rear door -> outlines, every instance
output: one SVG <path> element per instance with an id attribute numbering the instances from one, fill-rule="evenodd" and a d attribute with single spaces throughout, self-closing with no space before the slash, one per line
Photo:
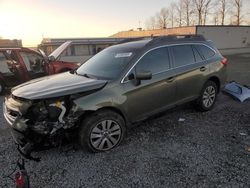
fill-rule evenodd
<path id="1" fill-rule="evenodd" d="M 190 44 L 182 44 L 184 45 L 179 45 L 171 46 L 170 48 L 174 63 L 174 70 L 176 74 L 176 78 L 175 76 L 177 87 L 177 98 L 179 103 L 185 102 L 194 99 L 198 97 L 205 82 L 206 78 L 209 73 L 209 67 L 208 65 L 195 46 Z"/>
<path id="2" fill-rule="evenodd" d="M 143 119 L 146 117 L 164 109 L 169 106 L 173 105 L 175 102 L 176 82 L 173 80 L 174 72 L 171 67 L 169 52 L 167 47 L 160 47 L 162 48 L 155 49 L 149 52 L 140 59 L 136 65 L 132 70 L 129 75 L 133 75 L 136 72 L 147 71 L 151 71 L 152 75 L 152 80 L 142 80 L 140 85 L 136 86 L 133 82 L 133 79 L 129 80 L 128 77 L 123 84 L 125 92 L 126 100 L 126 111 L 131 120 L 135 121 Z"/>

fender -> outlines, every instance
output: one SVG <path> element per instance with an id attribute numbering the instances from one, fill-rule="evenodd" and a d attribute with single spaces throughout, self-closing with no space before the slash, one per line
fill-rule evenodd
<path id="1" fill-rule="evenodd" d="M 78 108 L 78 111 L 90 111 L 94 112 L 95 111 L 106 108 L 112 109 L 121 113 L 121 114 L 125 119 L 127 123 L 130 123 L 130 121 L 127 115 L 126 110 L 127 109 L 122 108 L 123 104 L 125 103 L 127 99 L 126 96 L 124 96 L 116 97 L 119 95 L 116 95 L 115 90 L 115 89 L 112 90 L 103 88 L 102 90 L 83 97 L 77 98 L 79 99 L 74 100 L 74 102 Z"/>

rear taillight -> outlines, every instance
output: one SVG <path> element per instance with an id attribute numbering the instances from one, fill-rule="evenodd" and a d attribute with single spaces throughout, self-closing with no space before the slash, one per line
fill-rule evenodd
<path id="1" fill-rule="evenodd" d="M 223 58 L 221 61 L 222 64 L 226 66 L 228 63 L 228 62 L 227 58 Z"/>

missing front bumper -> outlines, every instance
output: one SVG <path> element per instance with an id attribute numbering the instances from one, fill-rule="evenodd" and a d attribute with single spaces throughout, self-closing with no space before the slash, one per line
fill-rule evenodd
<path id="1" fill-rule="evenodd" d="M 11 133 L 13 138 L 17 146 L 17 149 L 21 155 L 27 159 L 37 161 L 35 162 L 39 162 L 40 160 L 40 158 L 33 157 L 31 154 L 34 150 L 36 146 L 37 145 L 33 142 L 29 140 L 27 140 L 27 138 L 24 134 L 13 129 L 12 128 Z"/>

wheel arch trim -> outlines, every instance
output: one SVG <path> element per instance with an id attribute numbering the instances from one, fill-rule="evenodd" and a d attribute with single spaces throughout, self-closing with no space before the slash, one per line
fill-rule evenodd
<path id="1" fill-rule="evenodd" d="M 221 88 L 221 83 L 219 77 L 217 76 L 210 76 L 212 77 L 208 77 L 210 78 L 205 82 L 212 81 L 217 85 L 217 93 L 219 93 L 221 89 L 220 86 Z"/>
<path id="2" fill-rule="evenodd" d="M 84 118 L 85 117 L 93 113 L 104 110 L 109 110 L 114 112 L 120 115 L 122 115 L 120 116 L 124 119 L 126 127 L 129 123 L 130 124 L 129 118 L 127 116 L 124 112 L 123 113 L 121 109 L 120 111 L 120 109 L 113 106 L 105 106 L 107 107 L 102 107 L 95 110 L 87 110 L 83 113 L 82 118 L 83 120 Z"/>

